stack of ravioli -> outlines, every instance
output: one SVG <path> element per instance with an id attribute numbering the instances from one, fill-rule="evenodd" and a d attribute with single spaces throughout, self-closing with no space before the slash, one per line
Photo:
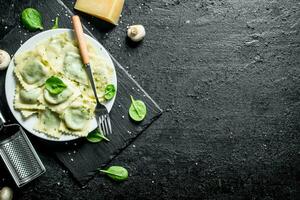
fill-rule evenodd
<path id="1" fill-rule="evenodd" d="M 93 92 L 89 84 L 89 81 L 81 59 L 77 44 L 74 39 L 73 40 L 69 34 L 65 33 L 53 37 L 37 45 L 35 49 L 16 55 L 14 73 L 17 78 L 17 85 L 15 93 L 14 108 L 20 111 L 22 115 L 25 119 L 37 113 L 37 122 L 34 128 L 37 131 L 54 138 L 60 138 L 62 134 L 74 135 L 81 137 L 85 137 L 90 129 L 91 123 L 94 117 L 95 99 Z M 112 82 L 112 78 L 114 69 L 91 44 L 88 44 L 88 50 L 98 95 L 100 102 L 104 102 L 105 87 Z M 53 76 L 57 77 L 62 80 L 66 87 L 61 93 L 54 95 L 50 93 L 45 87 L 46 80 Z"/>

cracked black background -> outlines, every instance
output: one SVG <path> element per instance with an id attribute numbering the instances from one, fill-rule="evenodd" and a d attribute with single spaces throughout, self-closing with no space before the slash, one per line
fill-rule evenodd
<path id="1" fill-rule="evenodd" d="M 166 112 L 111 163 L 127 167 L 130 174 L 128 182 L 116 183 L 100 175 L 91 180 L 86 187 L 80 188 L 68 172 L 50 153 L 42 152 L 41 157 L 48 171 L 39 179 L 20 189 L 15 188 L 9 179 L 0 180 L 0 186 L 11 185 L 14 189 L 16 199 L 266 199 L 300 199 L 300 86 L 300 35 L 300 0 L 294 0 L 169 0 L 153 1 L 126 0 L 120 24 L 115 27 L 110 27 L 81 13 L 87 27 L 98 39 L 117 59 Z M 32 5 L 34 1 L 20 1 L 2 0 L 0 4 L 0 38 L 4 39 L 11 29 L 19 24 L 19 14 L 23 8 Z M 145 25 L 147 34 L 145 39 L 140 45 L 134 45 L 126 39 L 126 26 L 137 23 Z M 73 12 L 74 0 L 62 0 Z M 4 88 L 4 72 L 0 72 L 0 86 Z"/>

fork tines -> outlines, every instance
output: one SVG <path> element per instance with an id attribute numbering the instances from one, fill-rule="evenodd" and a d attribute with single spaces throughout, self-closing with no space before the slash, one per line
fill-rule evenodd
<path id="1" fill-rule="evenodd" d="M 110 134 L 112 134 L 112 130 L 111 125 L 110 118 L 108 114 L 102 114 L 104 115 L 100 115 L 98 120 L 99 120 L 100 127 L 99 127 L 104 135 L 106 136 Z"/>

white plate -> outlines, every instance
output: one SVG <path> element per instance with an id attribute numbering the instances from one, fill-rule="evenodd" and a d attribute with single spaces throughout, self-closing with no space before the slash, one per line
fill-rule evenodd
<path id="1" fill-rule="evenodd" d="M 20 112 L 14 109 L 13 103 L 14 101 L 14 97 L 16 85 L 16 78 L 13 72 L 15 66 L 14 63 L 13 58 L 7 70 L 5 84 L 5 89 L 7 101 L 10 109 L 16 119 L 26 130 L 35 135 L 46 140 L 57 141 L 68 141 L 73 140 L 78 138 L 78 136 L 63 135 L 58 139 L 51 138 L 44 134 L 36 131 L 33 128 L 37 121 L 37 115 L 32 116 L 27 119 L 23 119 Z M 34 49 L 37 44 L 48 39 L 53 36 L 67 32 L 72 37 L 74 37 L 73 30 L 69 29 L 54 29 L 52 30 L 44 31 L 34 36 L 28 40 L 19 48 L 15 54 L 16 55 L 23 52 Z M 112 84 L 117 85 L 117 81 L 116 72 L 112 61 L 108 53 L 102 45 L 97 41 L 90 36 L 86 35 L 86 39 L 91 42 L 94 47 L 99 50 L 101 54 L 113 67 L 114 71 L 112 80 Z M 110 112 L 115 100 L 115 96 L 114 98 L 105 104 L 105 105 L 109 112 Z M 96 120 L 94 117 L 90 131 L 94 130 L 97 126 Z"/>

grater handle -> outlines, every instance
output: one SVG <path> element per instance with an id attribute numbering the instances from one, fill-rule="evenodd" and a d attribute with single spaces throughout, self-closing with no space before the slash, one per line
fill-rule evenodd
<path id="1" fill-rule="evenodd" d="M 2 126 L 6 121 L 3 116 L 0 110 L 0 126 Z"/>

